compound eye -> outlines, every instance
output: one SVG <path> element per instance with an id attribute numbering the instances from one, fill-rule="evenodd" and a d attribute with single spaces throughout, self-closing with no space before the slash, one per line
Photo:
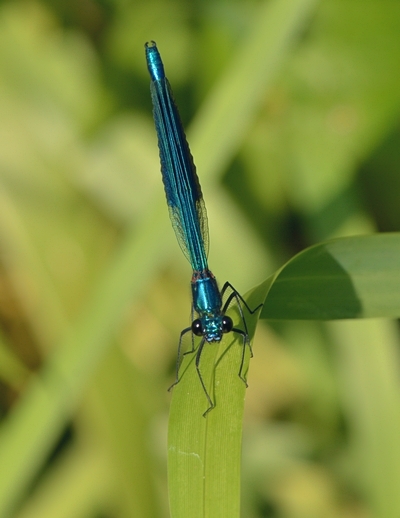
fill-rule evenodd
<path id="1" fill-rule="evenodd" d="M 191 329 L 194 335 L 198 336 L 202 336 L 203 334 L 203 327 L 201 322 L 200 319 L 197 319 L 192 322 Z"/>
<path id="2" fill-rule="evenodd" d="M 233 322 L 231 318 L 227 316 L 224 316 L 222 320 L 222 329 L 223 333 L 227 333 L 233 330 Z"/>

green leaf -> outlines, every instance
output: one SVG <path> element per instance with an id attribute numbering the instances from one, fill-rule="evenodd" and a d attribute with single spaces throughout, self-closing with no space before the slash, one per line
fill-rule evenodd
<path id="1" fill-rule="evenodd" d="M 300 253 L 291 260 L 275 275 L 263 308 L 261 317 L 267 319 L 283 319 L 326 320 L 383 317 L 398 318 L 400 314 L 400 233 L 389 233 L 336 239 L 312 247 Z"/>
<path id="2" fill-rule="evenodd" d="M 195 354 L 186 356 L 180 370 L 181 381 L 174 387 L 170 412 L 168 446 L 168 473 L 171 517 L 239 516 L 240 504 L 240 467 L 243 411 L 246 386 L 238 375 L 243 347 L 242 338 L 232 333 L 218 344 L 205 344 L 201 358 L 200 367 L 202 376 L 216 406 L 203 417 L 208 407 L 207 399 L 201 386 L 195 366 Z M 250 307 L 254 308 L 264 300 L 269 284 L 265 283 L 250 294 L 246 299 Z M 246 319 L 250 340 L 254 335 L 258 315 L 250 315 L 246 311 Z M 244 372 L 247 372 L 251 352 L 247 347 Z M 238 315 L 232 315 L 233 321 L 238 322 Z"/>

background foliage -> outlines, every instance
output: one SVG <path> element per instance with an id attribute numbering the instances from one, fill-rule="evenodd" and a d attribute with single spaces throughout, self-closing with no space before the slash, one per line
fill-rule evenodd
<path id="1" fill-rule="evenodd" d="M 242 292 L 271 275 L 281 265 L 301 249 L 327 238 L 399 229 L 400 97 L 400 4 L 394 0 L 324 0 L 317 2 L 287 48 L 276 56 L 276 65 L 256 115 L 236 121 L 235 139 L 231 138 L 232 122 L 227 120 L 213 146 L 214 168 L 209 167 L 203 120 L 218 124 L 218 107 L 207 115 L 205 108 L 216 87 L 226 78 L 233 114 L 236 94 L 247 96 L 224 75 L 257 21 L 263 3 L 252 1 L 105 0 L 37 1 L 0 2 L 0 321 L 0 517 L 100 518 L 168 516 L 166 481 L 166 426 L 177 339 L 190 317 L 189 287 L 190 269 L 175 242 L 164 205 L 143 45 L 149 39 L 157 40 L 189 135 L 207 203 L 211 239 L 210 264 L 220 283 L 228 279 Z M 256 340 L 247 389 L 243 457 L 243 517 L 398 518 L 400 512 L 398 334 L 396 323 L 382 320 L 331 322 L 261 322 Z M 278 4 L 291 5 L 289 0 L 269 0 Z M 262 61 L 264 49 L 260 48 L 256 58 Z"/>

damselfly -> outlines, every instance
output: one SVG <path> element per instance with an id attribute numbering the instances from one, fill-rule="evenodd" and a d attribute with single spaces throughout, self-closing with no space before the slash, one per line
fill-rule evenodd
<path id="1" fill-rule="evenodd" d="M 243 345 L 238 375 L 247 386 L 244 370 L 245 351 L 247 345 L 252 355 L 247 326 L 243 310 L 243 306 L 252 314 L 261 308 L 262 304 L 252 310 L 232 285 L 227 281 L 220 291 L 216 279 L 208 267 L 207 257 L 208 247 L 208 227 L 206 210 L 199 181 L 170 85 L 165 75 L 163 64 L 155 42 L 151 41 L 145 44 L 147 64 L 151 79 L 151 95 L 153 106 L 153 113 L 158 139 L 162 175 L 171 221 L 180 246 L 184 254 L 191 264 L 193 271 L 191 282 L 192 296 L 192 312 L 197 314 L 190 327 L 185 328 L 181 333 L 179 342 L 176 375 L 176 380 L 171 388 L 179 382 L 179 370 L 182 354 L 182 339 L 189 331 L 202 339 L 196 348 L 192 339 L 192 353 L 196 352 L 195 363 L 199 379 L 209 404 L 208 408 L 204 415 L 215 406 L 203 379 L 200 368 L 200 362 L 203 349 L 206 343 L 219 343 L 225 333 L 234 332 L 242 337 Z M 235 328 L 232 319 L 225 313 L 234 300 L 236 302 L 244 329 Z M 224 296 L 230 292 L 224 303 Z"/>

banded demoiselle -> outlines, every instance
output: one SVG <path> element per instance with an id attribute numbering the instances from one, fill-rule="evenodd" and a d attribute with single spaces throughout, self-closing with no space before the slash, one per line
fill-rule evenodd
<path id="1" fill-rule="evenodd" d="M 170 388 L 179 383 L 179 370 L 182 354 L 182 338 L 189 332 L 201 338 L 199 345 L 195 347 L 192 339 L 192 350 L 188 353 L 196 353 L 195 364 L 200 382 L 208 401 L 209 406 L 204 415 L 215 406 L 203 379 L 200 368 L 200 360 L 205 343 L 219 343 L 225 333 L 234 332 L 242 337 L 243 345 L 238 375 L 247 386 L 246 376 L 243 372 L 246 346 L 248 346 L 252 355 L 247 326 L 243 311 L 243 306 L 252 314 L 259 309 L 262 305 L 252 310 L 232 285 L 227 281 L 220 291 L 216 279 L 208 267 L 207 257 L 208 247 L 208 227 L 206 210 L 199 181 L 170 85 L 165 75 L 163 63 L 155 42 L 151 41 L 145 44 L 146 58 L 151 81 L 150 89 L 153 106 L 153 114 L 157 133 L 162 175 L 170 217 L 178 242 L 184 254 L 191 264 L 193 271 L 191 282 L 192 296 L 192 312 L 197 314 L 190 327 L 185 328 L 180 334 L 176 374 L 176 381 Z M 232 320 L 226 313 L 233 301 L 236 301 L 244 330 L 235 327 Z M 225 302 L 222 300 L 229 289 L 230 293 Z"/>

